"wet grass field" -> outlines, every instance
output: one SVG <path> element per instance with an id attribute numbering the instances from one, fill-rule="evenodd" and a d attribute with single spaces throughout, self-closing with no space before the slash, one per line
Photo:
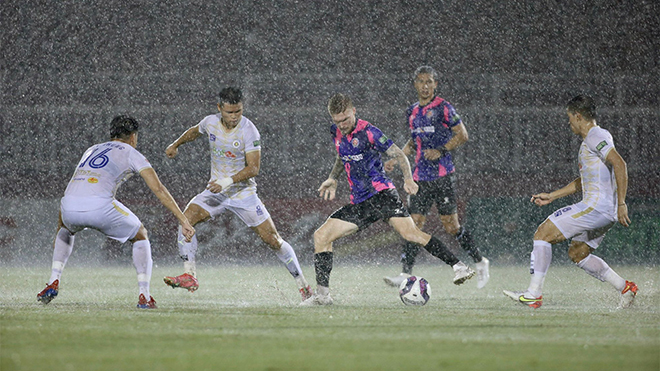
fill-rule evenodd
<path id="1" fill-rule="evenodd" d="M 166 287 L 161 276 L 181 273 L 181 267 L 154 267 L 152 293 L 160 308 L 153 310 L 136 310 L 137 288 L 133 267 L 66 267 L 57 299 L 45 306 L 36 301 L 36 295 L 45 285 L 50 268 L 1 267 L 0 273 L 0 370 L 424 370 L 658 370 L 660 366 L 660 271 L 659 267 L 613 266 L 621 275 L 636 282 L 641 289 L 633 309 L 617 310 L 618 295 L 611 287 L 592 278 L 574 266 L 552 266 L 546 281 L 543 307 L 534 310 L 515 303 L 502 294 L 502 289 L 525 289 L 528 283 L 527 266 L 491 267 L 491 282 L 480 291 L 472 280 L 461 287 L 451 284 L 452 272 L 448 266 L 417 266 L 415 273 L 428 279 L 434 294 L 425 307 L 407 307 L 400 302 L 396 289 L 384 285 L 382 276 L 398 272 L 398 265 L 381 266 L 336 264 L 330 280 L 334 306 L 306 308 L 297 306 L 300 300 L 294 282 L 282 266 L 199 266 L 200 289 L 194 293 Z M 303 267 L 309 281 L 314 282 L 313 267 Z"/>

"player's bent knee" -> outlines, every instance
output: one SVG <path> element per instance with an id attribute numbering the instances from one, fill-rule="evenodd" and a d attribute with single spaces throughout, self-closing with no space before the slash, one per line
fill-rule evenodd
<path id="1" fill-rule="evenodd" d="M 573 262 L 577 264 L 589 255 L 590 255 L 592 250 L 586 243 L 573 241 L 569 247 L 568 252 L 569 257 Z"/>

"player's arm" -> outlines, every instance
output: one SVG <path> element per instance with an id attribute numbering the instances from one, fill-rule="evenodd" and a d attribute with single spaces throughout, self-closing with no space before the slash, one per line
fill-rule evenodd
<path id="1" fill-rule="evenodd" d="M 531 199 L 536 205 L 541 206 L 546 205 L 557 199 L 582 191 L 581 182 L 581 178 L 577 178 L 572 182 L 558 190 L 556 190 L 550 193 L 541 193 L 533 195 Z"/>
<path id="2" fill-rule="evenodd" d="M 165 186 L 162 184 L 153 168 L 146 168 L 139 172 L 142 178 L 143 178 L 150 189 L 158 198 L 163 205 L 175 215 L 182 227 L 182 232 L 188 243 L 196 232 L 173 198 Z"/>
<path id="3" fill-rule="evenodd" d="M 389 156 L 396 160 L 403 174 L 404 180 L 404 189 L 407 193 L 412 194 L 416 194 L 418 190 L 418 185 L 414 181 L 412 177 L 412 172 L 410 164 L 408 159 L 403 150 L 400 149 L 396 144 L 392 144 L 385 153 Z"/>
<path id="4" fill-rule="evenodd" d="M 626 198 L 628 183 L 627 164 L 616 150 L 613 147 L 609 152 L 605 160 L 606 163 L 612 167 L 617 185 L 618 215 L 618 220 L 621 225 L 628 227 L 631 221 L 628 215 L 628 211 L 626 202 Z"/>
<path id="5" fill-rule="evenodd" d="M 207 187 L 212 193 L 217 193 L 230 186 L 231 184 L 240 182 L 254 177 L 258 175 L 260 171 L 260 166 L 261 150 L 253 150 L 245 154 L 246 162 L 246 166 L 237 173 L 229 177 L 217 180 L 213 180 L 208 183 Z"/>
<path id="6" fill-rule="evenodd" d="M 326 200 L 332 200 L 335 198 L 337 186 L 337 178 L 341 173 L 343 171 L 344 167 L 339 155 L 337 154 L 335 162 L 331 171 L 328 177 L 321 185 L 318 190 L 319 196 L 324 198 Z"/>
<path id="7" fill-rule="evenodd" d="M 199 124 L 192 127 L 187 130 L 179 137 L 166 148 L 166 155 L 170 158 L 174 158 L 178 153 L 178 147 L 181 145 L 195 140 L 203 135 L 199 130 Z"/>
<path id="8" fill-rule="evenodd" d="M 391 159 L 390 159 L 384 163 L 384 169 L 386 172 L 390 172 L 395 168 L 393 167 L 397 164 L 398 160 L 394 158 L 393 158 Z M 403 153 L 407 156 L 409 156 L 412 154 L 413 148 L 412 150 L 413 143 L 412 139 L 409 139 L 406 143 L 402 149 Z"/>
<path id="9" fill-rule="evenodd" d="M 464 124 L 460 123 L 459 125 L 452 127 L 453 136 L 445 145 L 440 148 L 424 150 L 424 158 L 431 161 L 436 160 L 443 156 L 445 152 L 453 150 L 459 147 L 468 141 L 469 138 L 468 133 Z"/>

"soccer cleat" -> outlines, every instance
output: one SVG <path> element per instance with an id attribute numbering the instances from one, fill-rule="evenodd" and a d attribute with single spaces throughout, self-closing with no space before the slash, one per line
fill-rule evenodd
<path id="1" fill-rule="evenodd" d="M 153 309 L 157 308 L 156 303 L 156 302 L 151 295 L 149 301 L 147 301 L 145 296 L 144 294 L 140 294 L 139 296 L 139 300 L 137 306 L 137 308 L 144 309 Z"/>
<path id="2" fill-rule="evenodd" d="M 527 292 L 517 291 L 513 291 L 503 290 L 504 294 L 509 297 L 513 300 L 533 308 L 539 308 L 542 304 L 543 297 L 541 296 L 535 298 Z"/>
<path id="3" fill-rule="evenodd" d="M 314 294 L 312 296 L 305 300 L 300 303 L 300 306 L 318 306 L 331 305 L 333 304 L 333 300 L 330 296 L 329 294 L 325 295 Z"/>
<path id="4" fill-rule="evenodd" d="M 58 295 L 59 285 L 59 280 L 55 280 L 52 284 L 47 284 L 46 288 L 41 291 L 37 296 L 37 300 L 43 303 L 43 304 L 47 304 L 51 301 Z"/>
<path id="5" fill-rule="evenodd" d="M 481 261 L 475 264 L 477 275 L 477 288 L 482 289 L 488 282 L 490 277 L 489 274 L 489 261 L 487 258 L 483 257 Z"/>
<path id="6" fill-rule="evenodd" d="M 619 308 L 627 308 L 631 307 L 638 291 L 638 287 L 635 283 L 630 281 L 626 281 L 625 287 L 621 292 L 621 297 L 620 301 Z"/>
<path id="7" fill-rule="evenodd" d="M 199 286 L 198 281 L 195 277 L 187 273 L 178 276 L 172 277 L 168 276 L 164 277 L 164 282 L 173 288 L 182 288 L 186 289 L 190 292 L 193 292 L 197 290 Z"/>
<path id="8" fill-rule="evenodd" d="M 387 276 L 383 278 L 385 283 L 390 286 L 398 288 L 401 284 L 404 281 L 411 276 L 411 275 L 404 273 L 402 273 L 397 276 L 387 277 Z"/>
<path id="9" fill-rule="evenodd" d="M 300 293 L 301 293 L 302 301 L 304 301 L 308 299 L 313 296 L 313 292 L 310 286 L 309 285 L 307 286 L 299 289 Z"/>
<path id="10" fill-rule="evenodd" d="M 459 262 L 453 266 L 455 272 L 455 276 L 452 282 L 457 285 L 460 285 L 471 278 L 476 274 L 473 270 L 463 263 Z"/>

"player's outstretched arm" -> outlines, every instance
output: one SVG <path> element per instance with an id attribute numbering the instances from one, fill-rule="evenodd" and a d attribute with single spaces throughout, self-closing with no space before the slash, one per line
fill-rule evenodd
<path id="1" fill-rule="evenodd" d="M 617 193 L 618 207 L 617 216 L 620 224 L 626 227 L 630 225 L 631 221 L 628 215 L 628 211 L 626 201 L 627 188 L 628 184 L 627 164 L 616 150 L 614 148 L 609 151 L 605 162 L 612 166 L 617 186 Z"/>
<path id="2" fill-rule="evenodd" d="M 163 205 L 175 215 L 182 227 L 182 232 L 188 243 L 190 241 L 195 233 L 195 230 L 181 210 L 165 186 L 160 181 L 154 169 L 152 168 L 148 168 L 141 171 L 140 174 L 150 189 L 158 198 Z"/>
<path id="3" fill-rule="evenodd" d="M 389 156 L 397 160 L 399 166 L 403 174 L 404 180 L 404 190 L 409 194 L 416 194 L 418 190 L 418 185 L 414 181 L 412 177 L 412 172 L 410 164 L 408 159 L 404 152 L 395 144 L 393 144 L 387 149 L 386 154 Z"/>
<path id="4" fill-rule="evenodd" d="M 578 178 L 561 189 L 548 193 L 539 193 L 532 196 L 530 201 L 534 203 L 538 206 L 543 206 L 548 204 L 555 200 L 577 192 L 581 191 L 581 178 Z"/>
<path id="5" fill-rule="evenodd" d="M 174 158 L 178 153 L 178 147 L 183 144 L 193 141 L 202 136 L 203 134 L 199 132 L 199 125 L 195 125 L 187 130 L 178 138 L 167 147 L 165 152 L 168 158 Z"/>

